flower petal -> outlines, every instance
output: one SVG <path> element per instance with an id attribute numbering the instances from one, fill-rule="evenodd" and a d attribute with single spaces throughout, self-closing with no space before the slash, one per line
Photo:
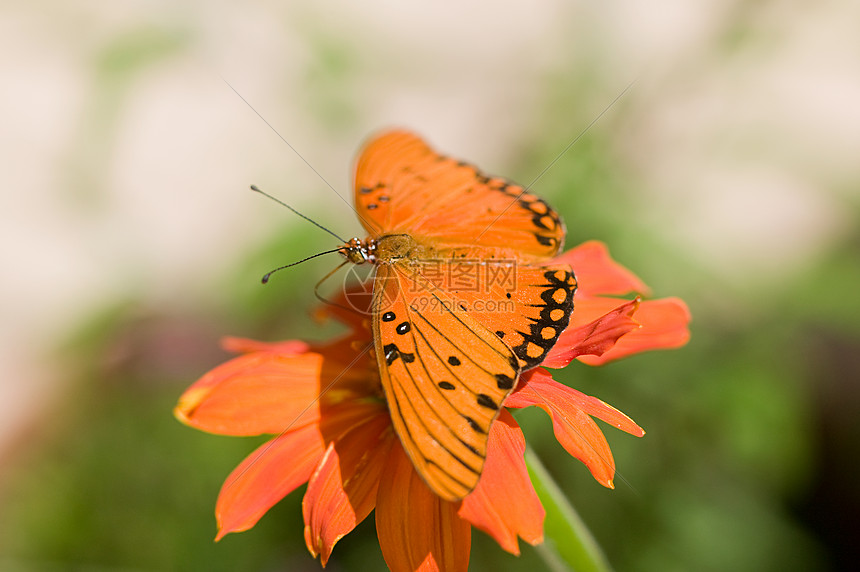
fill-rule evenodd
<path id="1" fill-rule="evenodd" d="M 486 460 L 480 480 L 475 490 L 464 499 L 458 514 L 462 518 L 491 535 L 504 550 L 519 556 L 518 536 L 533 545 L 543 542 L 543 523 L 545 512 L 530 481 L 524 459 L 525 441 L 521 430 L 509 412 L 504 409 L 491 427 Z"/>
<path id="2" fill-rule="evenodd" d="M 299 340 L 290 340 L 272 343 L 259 341 L 246 338 L 227 336 L 221 339 L 221 347 L 229 352 L 238 353 L 248 353 L 262 351 L 267 351 L 277 353 L 284 355 L 297 355 L 306 352 L 309 348 L 308 344 Z"/>
<path id="3" fill-rule="evenodd" d="M 619 306 L 587 324 L 569 327 L 560 336 L 558 342 L 551 350 L 542 365 L 552 368 L 559 368 L 564 367 L 577 357 L 585 355 L 600 356 L 612 348 L 621 337 L 639 328 L 639 323 L 631 317 L 640 305 L 639 297 Z"/>
<path id="4" fill-rule="evenodd" d="M 578 283 L 577 290 L 578 295 L 622 294 L 633 292 L 646 294 L 650 291 L 642 281 L 629 270 L 612 260 L 605 244 L 596 240 L 583 243 L 553 260 L 552 264 L 563 263 L 571 265 Z"/>
<path id="5" fill-rule="evenodd" d="M 379 379 L 367 373 L 366 362 L 360 360 L 346 363 L 343 356 L 355 355 L 355 350 L 349 347 L 350 340 L 342 340 L 313 351 L 297 354 L 282 354 L 274 350 L 256 351 L 232 359 L 208 372 L 184 392 L 174 410 L 175 416 L 184 423 L 207 432 L 239 436 L 280 433 L 288 428 L 296 428 L 319 420 L 321 407 L 372 394 L 372 386 Z M 268 345 L 248 340 L 234 347 L 256 348 Z M 295 350 L 301 342 L 284 342 L 280 344 L 268 344 L 274 349 L 290 343 Z"/>
<path id="6" fill-rule="evenodd" d="M 519 408 L 534 405 L 542 408 L 551 416 L 555 435 L 561 445 L 573 456 L 579 459 L 588 467 L 595 479 L 606 487 L 613 488 L 615 465 L 612 454 L 603 434 L 590 415 L 597 417 L 628 433 L 638 436 L 644 435 L 644 431 L 627 416 L 598 399 L 583 394 L 569 387 L 554 381 L 546 370 L 536 369 L 526 374 L 517 388 L 504 403 L 506 407 Z"/>
<path id="7" fill-rule="evenodd" d="M 375 505 L 379 479 L 391 446 L 395 439 L 387 411 L 381 411 L 377 415 L 330 443 L 323 458 L 309 482 L 308 488 L 303 500 L 304 532 L 307 546 L 312 555 L 320 555 L 324 567 L 336 542 L 366 518 Z"/>
<path id="8" fill-rule="evenodd" d="M 471 525 L 457 516 L 460 503 L 447 502 L 432 493 L 413 468 L 411 461 L 398 443 L 391 448 L 388 460 L 381 478 L 377 497 L 376 518 L 377 531 L 381 549 L 387 565 L 394 572 L 410 572 L 421 570 L 467 571 L 471 544 Z"/>
<path id="9" fill-rule="evenodd" d="M 369 415 L 379 412 L 380 406 L 374 411 L 363 407 L 341 406 L 328 411 L 323 425 L 311 424 L 278 436 L 259 447 L 231 472 L 221 489 L 216 505 L 216 514 L 219 530 L 216 541 L 228 533 L 248 530 L 278 501 L 308 480 L 325 452 L 327 444 L 352 427 L 365 422 Z"/>
<path id="10" fill-rule="evenodd" d="M 311 425 L 278 437 L 264 444 L 251 454 L 229 475 L 221 489 L 216 506 L 216 515 L 219 531 L 215 540 L 219 540 L 226 534 L 250 529 L 271 507 L 296 488 L 306 482 L 324 453 L 324 443 L 316 426 Z"/>
<path id="11" fill-rule="evenodd" d="M 217 367 L 206 374 L 184 392 L 174 411 L 179 420 L 191 426 L 208 432 L 232 435 L 278 434 L 289 426 L 296 428 L 318 420 L 323 356 L 317 353 L 289 356 L 265 352 L 241 355 Z"/>
<path id="12" fill-rule="evenodd" d="M 658 349 L 669 349 L 682 346 L 688 342 L 690 336 L 688 325 L 691 318 L 689 310 L 685 303 L 678 298 L 663 298 L 665 299 L 650 300 L 643 302 L 636 313 L 636 321 L 640 323 L 641 327 L 620 338 L 616 344 L 600 356 L 584 355 L 579 360 L 590 365 L 599 365 L 640 352 Z"/>
<path id="13" fill-rule="evenodd" d="M 621 430 L 638 437 L 644 436 L 645 432 L 631 419 L 620 411 L 597 398 L 586 395 L 570 387 L 555 381 L 547 370 L 540 367 L 525 374 L 520 386 L 505 402 L 505 406 L 516 408 L 539 404 L 534 401 L 539 400 L 541 404 L 552 403 L 556 408 L 575 407 Z M 530 391 L 523 393 L 521 389 Z"/>

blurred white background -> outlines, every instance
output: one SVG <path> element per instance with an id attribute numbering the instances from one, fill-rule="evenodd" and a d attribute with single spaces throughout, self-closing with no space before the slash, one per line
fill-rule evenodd
<path id="1" fill-rule="evenodd" d="M 18 2 L 5 6 L 0 24 L 0 189 L 0 360 L 0 450 L 44 400 L 54 394 L 59 376 L 50 351 L 73 325 L 108 299 L 135 296 L 169 308 L 206 294 L 203 286 L 250 247 L 262 243 L 278 226 L 297 222 L 246 189 L 253 182 L 343 234 L 360 233 L 350 210 L 228 86 L 227 81 L 338 191 L 349 200 L 353 155 L 364 136 L 381 126 L 400 125 L 416 130 L 438 148 L 500 174 L 512 175 L 506 161 L 546 122 L 546 83 L 573 83 L 581 97 L 563 102 L 582 121 L 558 126 L 573 139 L 633 81 L 634 85 L 601 121 L 625 109 L 614 142 L 637 171 L 636 203 L 623 206 L 687 250 L 690 257 L 737 286 L 783 282 L 804 271 L 811 259 L 856 224 L 846 205 L 857 203 L 860 138 L 860 4 L 853 2 L 676 1 L 596 3 L 543 0 L 500 9 L 496 2 L 410 4 L 381 0 L 326 2 Z M 308 253 L 330 245 L 309 229 Z M 555 158 L 560 148 L 532 168 L 534 177 Z M 577 162 L 576 145 L 560 161 Z"/>

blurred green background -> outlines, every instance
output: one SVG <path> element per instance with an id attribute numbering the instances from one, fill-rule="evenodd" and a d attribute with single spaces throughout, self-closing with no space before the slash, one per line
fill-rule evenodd
<path id="1" fill-rule="evenodd" d="M 693 310 L 692 341 L 682 350 L 644 355 L 596 369 L 574 363 L 557 378 L 626 412 L 649 432 L 641 441 L 604 426 L 619 468 L 615 491 L 605 490 L 556 444 L 542 411 L 519 413 L 528 439 L 581 513 L 617 570 L 851 570 L 858 562 L 860 402 L 860 170 L 856 169 L 860 143 L 860 7 L 848 1 L 807 5 L 761 1 L 613 3 L 541 1 L 503 9 L 491 2 L 407 5 L 374 0 L 366 2 L 230 3 L 17 3 L 4 10 L 0 39 L 2 149 L 0 329 L 0 570 L 317 570 L 302 541 L 301 491 L 289 496 L 250 531 L 215 542 L 214 500 L 227 473 L 261 441 L 202 434 L 175 422 L 170 411 L 184 388 L 227 356 L 217 348 L 220 336 L 328 338 L 335 330 L 312 323 L 312 284 L 338 262 L 330 256 L 282 273 L 262 288 L 258 278 L 269 269 L 334 246 L 329 236 L 245 189 L 254 182 L 342 235 L 363 235 L 348 205 L 353 154 L 368 132 L 391 125 L 412 128 L 444 152 L 529 185 L 561 212 L 569 228 L 568 247 L 593 237 L 608 242 L 615 258 L 638 273 L 660 296 L 681 295 Z M 383 566 L 371 517 L 336 547 L 328 570 L 374 570 Z M 544 566 L 530 546 L 516 559 L 475 531 L 471 570 L 539 570 Z M 233 88 L 283 137 L 288 146 L 234 93 Z"/>

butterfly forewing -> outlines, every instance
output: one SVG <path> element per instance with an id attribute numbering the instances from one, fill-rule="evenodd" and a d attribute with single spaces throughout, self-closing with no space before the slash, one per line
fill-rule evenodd
<path id="1" fill-rule="evenodd" d="M 362 151 L 356 167 L 355 199 L 357 209 L 366 228 L 376 237 L 386 233 L 405 232 L 419 239 L 423 237 L 439 247 L 479 247 L 488 255 L 516 255 L 523 262 L 538 262 L 547 260 L 559 252 L 564 242 L 565 229 L 559 216 L 547 203 L 520 187 L 501 178 L 488 176 L 472 165 L 436 153 L 419 138 L 408 132 L 392 131 L 371 140 Z"/>
<path id="2" fill-rule="evenodd" d="M 394 426 L 417 471 L 436 494 L 448 500 L 461 499 L 476 486 L 483 468 L 490 425 L 496 418 L 504 400 L 514 387 L 519 371 L 518 360 L 510 348 L 460 306 L 454 298 L 421 276 L 418 265 L 403 262 L 378 265 L 374 298 L 373 327 L 383 386 Z"/>

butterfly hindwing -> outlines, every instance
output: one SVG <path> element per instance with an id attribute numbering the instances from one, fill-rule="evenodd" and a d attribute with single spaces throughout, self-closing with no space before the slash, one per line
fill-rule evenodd
<path id="1" fill-rule="evenodd" d="M 577 284 L 571 268 L 565 265 L 540 267 L 519 267 L 517 290 L 511 295 L 518 305 L 517 310 L 512 313 L 508 320 L 496 322 L 498 328 L 497 333 L 501 332 L 502 338 L 512 349 L 520 361 L 522 369 L 530 369 L 543 362 L 563 331 L 567 328 L 574 306 L 574 296 Z M 481 320 L 480 314 L 476 319 Z"/>
<path id="2" fill-rule="evenodd" d="M 573 310 L 576 281 L 569 265 L 530 266 L 521 264 L 515 260 L 444 259 L 427 261 L 415 266 L 422 277 L 444 292 L 468 311 L 470 316 L 496 334 L 517 356 L 522 371 L 533 368 L 542 362 L 568 324 Z"/>
<path id="3" fill-rule="evenodd" d="M 490 426 L 497 416 L 504 400 L 513 389 L 519 372 L 518 359 L 506 344 L 457 304 L 456 300 L 422 277 L 416 266 L 403 262 L 378 265 L 373 306 L 373 328 L 382 381 L 394 427 L 419 474 L 436 494 L 448 500 L 461 499 L 475 487 L 483 469 Z"/>
<path id="4" fill-rule="evenodd" d="M 565 229 L 560 217 L 546 202 L 505 179 L 486 175 L 472 165 L 434 152 L 419 138 L 409 132 L 393 131 L 382 134 L 368 142 L 358 159 L 355 180 L 355 202 L 362 224 L 376 237 L 389 233 L 406 232 L 420 241 L 424 238 L 438 248 L 480 248 L 488 255 L 517 255 L 522 261 L 539 262 L 556 255 L 564 244 Z"/>

